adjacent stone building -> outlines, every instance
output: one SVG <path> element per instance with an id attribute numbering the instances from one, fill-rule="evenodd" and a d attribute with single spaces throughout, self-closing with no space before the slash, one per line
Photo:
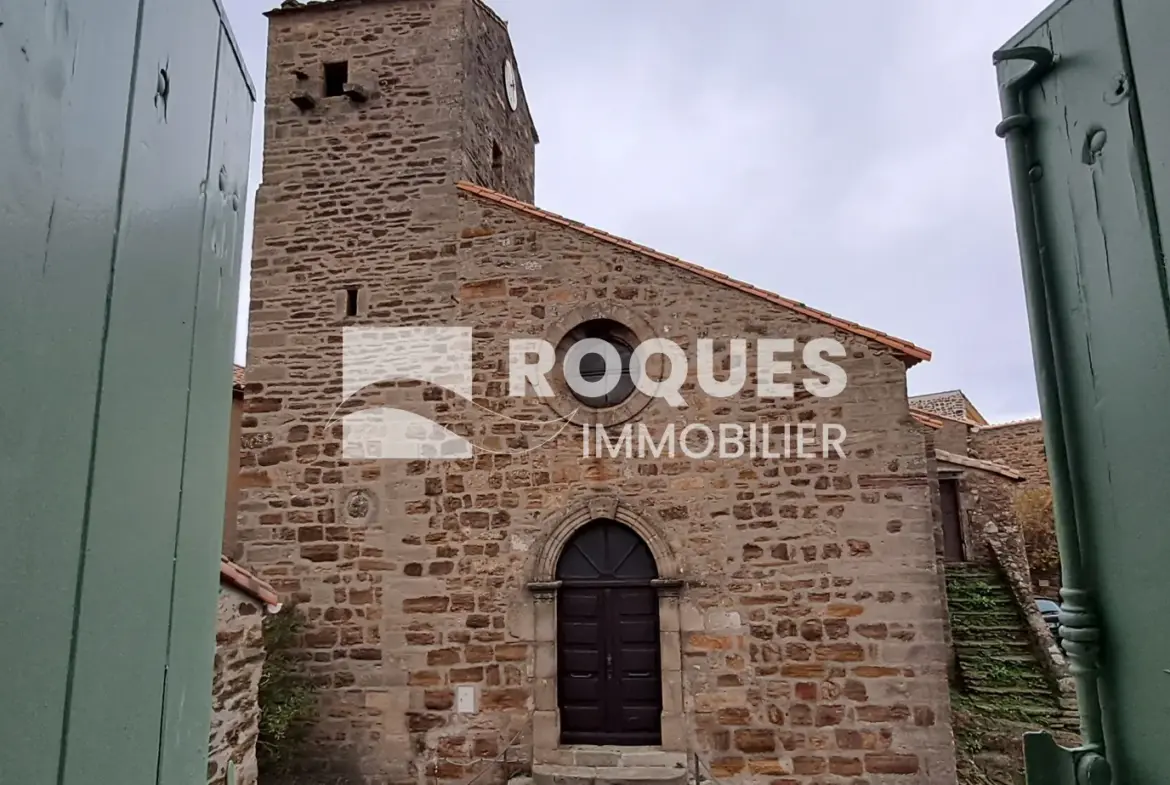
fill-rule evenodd
<path id="1" fill-rule="evenodd" d="M 960 389 L 920 395 L 910 397 L 910 406 L 917 411 L 932 415 L 939 415 L 954 420 L 966 422 L 976 425 L 987 425 L 986 421 L 979 411 Z"/>
<path id="2" fill-rule="evenodd" d="M 1077 730 L 1075 695 L 1058 639 L 1041 615 L 1036 598 L 1058 599 L 1059 571 L 1036 572 L 1020 517 L 1022 495 L 1047 486 L 1048 478 L 1040 419 L 992 425 L 952 413 L 979 413 L 961 391 L 910 398 L 912 416 L 923 427 L 928 453 L 928 474 L 936 505 L 936 550 L 948 600 L 947 630 L 954 656 L 951 672 L 953 687 L 970 697 L 991 722 L 999 721 L 996 706 L 1004 701 L 1036 729 Z M 963 743 L 983 742 L 968 721 L 960 715 L 957 733 L 967 734 Z M 923 400 L 933 405 L 929 410 L 919 407 Z"/>
<path id="3" fill-rule="evenodd" d="M 236 527 L 240 454 L 240 426 L 244 415 L 243 368 L 235 367 L 234 372 L 231 436 L 228 461 L 229 471 L 225 507 L 223 545 L 220 567 L 213 680 L 210 686 L 213 698 L 207 775 L 209 785 L 257 785 L 257 746 L 260 724 L 259 686 L 266 655 L 263 640 L 263 620 L 266 613 L 278 611 L 281 601 L 272 587 L 232 560 L 239 550 Z M 231 767 L 235 773 L 235 780 L 228 780 Z"/>
<path id="4" fill-rule="evenodd" d="M 258 778 L 256 750 L 260 724 L 259 685 L 265 660 L 263 640 L 263 617 L 266 612 L 276 610 L 280 602 L 271 587 L 228 559 L 221 557 L 220 584 L 217 609 L 216 648 L 212 686 L 213 710 L 209 742 L 208 785 L 256 785 Z M 235 780 L 229 780 L 229 766 L 235 769 Z"/>
<path id="5" fill-rule="evenodd" d="M 337 781 L 376 783 L 493 782 L 528 771 L 544 782 L 645 777 L 660 781 L 954 783 L 943 622 L 924 437 L 907 404 L 906 368 L 930 355 L 919 347 L 534 207 L 535 130 L 505 24 L 478 0 L 337 0 L 271 11 L 263 179 L 257 198 L 238 539 L 243 561 L 307 613 L 306 664 L 323 691 L 311 757 Z M 646 454 L 619 440 L 629 424 L 660 438 L 696 425 L 714 429 L 786 424 L 809 428 L 807 454 L 708 455 L 681 434 L 689 449 Z M 469 457 L 363 458 L 361 430 L 391 409 L 439 425 L 475 448 Z M 755 359 L 755 343 L 791 339 L 799 348 L 827 338 L 845 347 L 833 360 L 849 380 L 835 398 L 818 396 L 800 380 L 826 378 L 816 356 L 792 353 L 791 392 L 775 387 Z M 680 407 L 635 386 L 634 348 L 663 337 L 683 351 Z M 608 396 L 573 393 L 561 368 L 585 338 L 612 348 L 621 377 Z M 542 339 L 556 349 L 547 392 L 510 385 L 512 338 Z M 699 386 L 700 345 L 712 339 L 716 377 L 733 376 L 732 340 L 754 344 L 741 389 L 718 398 Z M 456 361 L 426 378 L 405 378 L 402 362 L 463 355 L 472 368 L 464 390 Z M 342 371 L 347 350 L 351 360 L 381 357 L 357 383 Z M 646 366 L 653 379 L 676 370 L 659 357 Z M 834 451 L 830 424 L 848 434 Z M 435 329 L 467 329 L 467 347 L 453 334 Z"/>
<path id="6" fill-rule="evenodd" d="M 937 454 L 939 465 L 937 481 L 939 492 L 938 528 L 945 560 L 983 563 L 989 560 L 985 531 L 989 525 L 996 531 L 1011 532 L 1014 541 L 1021 537 L 1016 505 L 1022 494 L 1048 488 L 1049 480 L 1042 421 L 1038 418 L 993 424 L 988 424 L 961 390 L 911 397 L 911 414 L 924 426 Z M 1051 569 L 1030 570 L 1022 577 L 1030 582 L 1033 595 L 1057 600 L 1060 586 L 1059 565 Z M 1023 564 L 1028 560 L 1021 551 L 1017 559 Z"/>

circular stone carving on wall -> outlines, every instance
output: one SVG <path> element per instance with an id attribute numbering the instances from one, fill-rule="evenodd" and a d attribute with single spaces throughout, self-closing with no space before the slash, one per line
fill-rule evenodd
<path id="1" fill-rule="evenodd" d="M 344 507 L 347 518 L 355 520 L 363 520 L 369 517 L 370 512 L 373 506 L 373 500 L 370 493 L 364 490 L 351 491 L 347 498 Z"/>
<path id="2" fill-rule="evenodd" d="M 561 316 L 549 329 L 544 338 L 556 348 L 556 364 L 548 379 L 554 395 L 544 401 L 560 416 L 577 425 L 611 426 L 625 422 L 640 413 L 651 401 L 651 397 L 634 387 L 628 373 L 619 375 L 626 378 L 616 378 L 613 390 L 603 395 L 592 395 L 585 391 L 578 392 L 571 388 L 565 376 L 565 360 L 576 363 L 586 381 L 595 380 L 601 373 L 598 354 L 573 352 L 573 345 L 585 340 L 596 339 L 611 346 L 614 356 L 612 364 L 628 371 L 629 353 L 640 344 L 657 337 L 656 331 L 640 316 L 628 308 L 601 303 L 575 309 Z M 660 378 L 663 366 L 663 357 L 656 355 L 649 359 L 645 372 L 651 378 Z"/>

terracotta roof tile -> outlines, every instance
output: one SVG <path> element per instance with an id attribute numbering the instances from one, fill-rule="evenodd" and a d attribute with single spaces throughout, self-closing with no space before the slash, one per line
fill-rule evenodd
<path id="1" fill-rule="evenodd" d="M 911 409 L 910 413 L 911 415 L 916 421 L 935 429 L 943 428 L 943 422 L 932 415 Z"/>
<path id="2" fill-rule="evenodd" d="M 220 580 L 230 584 L 257 600 L 261 601 L 273 612 L 279 609 L 280 603 L 277 593 L 271 586 L 234 562 L 221 555 L 220 570 Z"/>
<path id="3" fill-rule="evenodd" d="M 233 375 L 233 388 L 239 390 L 243 388 L 245 381 L 245 368 L 241 366 L 234 366 Z"/>
<path id="4" fill-rule="evenodd" d="M 899 354 L 909 366 L 931 358 L 929 350 L 890 335 L 832 315 L 799 302 L 737 280 L 727 275 L 658 251 L 567 218 L 486 188 L 467 182 L 459 182 L 458 187 L 461 191 L 546 221 L 570 228 L 600 240 L 701 276 L 763 299 L 846 332 L 865 338 L 892 349 Z"/>

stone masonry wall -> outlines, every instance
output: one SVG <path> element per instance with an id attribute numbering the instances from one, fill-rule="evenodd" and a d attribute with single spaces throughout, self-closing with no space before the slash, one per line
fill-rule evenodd
<path id="1" fill-rule="evenodd" d="M 961 422 L 949 419 L 941 418 L 942 426 L 935 430 L 934 436 L 936 449 L 964 456 L 968 455 L 969 449 L 969 426 Z"/>
<path id="2" fill-rule="evenodd" d="M 922 411 L 958 420 L 967 419 L 969 402 L 960 391 L 950 391 L 952 392 L 918 396 L 913 397 L 910 401 L 911 406 Z"/>
<path id="3" fill-rule="evenodd" d="M 944 534 L 942 524 L 942 503 L 939 482 L 939 462 L 936 455 L 936 436 L 939 430 L 928 426 L 921 426 L 920 430 L 923 431 L 931 513 L 930 517 L 933 522 L 933 536 L 938 590 L 943 606 L 943 639 L 949 654 L 947 662 L 948 680 L 953 680 L 955 673 L 955 666 L 952 627 L 947 602 L 945 547 Z"/>
<path id="4" fill-rule="evenodd" d="M 989 550 L 988 537 L 1002 532 L 1012 537 L 1011 542 L 1019 542 L 1013 502 L 1018 483 L 1006 477 L 976 469 L 964 468 L 962 472 L 959 485 L 963 532 L 968 561 L 988 565 L 994 564 L 993 557 Z"/>
<path id="5" fill-rule="evenodd" d="M 522 88 L 518 88 L 519 101 L 516 111 L 508 110 L 503 78 L 505 57 L 515 64 L 516 58 L 505 27 L 496 15 L 481 2 L 466 2 L 466 28 L 470 34 L 466 45 L 464 67 L 467 74 L 464 93 L 466 112 L 464 120 L 464 179 L 530 203 L 534 200 L 535 176 L 535 130 Z M 501 154 L 500 167 L 493 166 L 493 144 L 497 145 Z M 517 65 L 514 70 L 519 83 L 521 77 Z"/>
<path id="6" fill-rule="evenodd" d="M 296 264 L 302 274 L 282 279 L 263 266 L 258 277 L 263 302 L 250 347 L 246 469 L 251 480 L 240 513 L 246 560 L 277 588 L 298 598 L 314 626 L 306 638 L 314 675 L 326 689 L 320 753 L 359 767 L 370 778 L 464 780 L 478 771 L 476 761 L 514 742 L 521 758 L 531 743 L 533 694 L 533 603 L 525 587 L 547 519 L 596 493 L 616 496 L 659 524 L 683 566 L 681 667 L 685 677 L 688 747 L 703 754 L 721 781 L 790 775 L 805 783 L 826 776 L 910 776 L 922 783 L 953 782 L 944 634 L 922 437 L 907 412 L 904 364 L 888 352 L 756 298 L 566 229 L 452 191 L 450 198 L 462 217 L 433 239 L 440 253 L 363 255 L 373 324 L 471 324 L 477 329 L 475 397 L 484 410 L 420 385 L 365 391 L 364 404 L 396 405 L 438 420 L 495 453 L 465 461 L 347 462 L 339 459 L 340 427 L 326 424 L 339 401 L 339 321 L 324 292 L 353 269 L 320 251 Z M 507 337 L 549 335 L 588 316 L 608 316 L 636 327 L 643 322 L 692 351 L 697 337 L 838 337 L 849 346 L 847 391 L 837 398 L 760 401 L 751 377 L 743 393 L 725 400 L 697 395 L 693 374 L 682 390 L 690 406 L 680 411 L 654 400 L 636 415 L 652 429 L 689 422 L 837 422 L 847 427 L 846 460 L 583 459 L 579 429 L 540 428 L 558 415 L 539 399 L 506 399 Z M 475 684 L 481 701 L 478 715 L 453 713 L 454 687 Z"/>
<path id="7" fill-rule="evenodd" d="M 264 610 L 261 602 L 225 583 L 220 583 L 213 681 L 213 712 L 209 743 L 208 785 L 226 785 L 228 760 L 234 761 L 237 775 L 237 785 L 257 785 L 256 743 L 258 735 L 260 710 L 257 699 L 259 681 L 264 661 L 262 622 Z"/>
<path id="8" fill-rule="evenodd" d="M 1039 485 L 1048 485 L 1049 481 L 1043 434 L 1043 422 L 1037 419 L 976 429 L 971 438 L 971 456 L 1009 466 L 1024 476 L 1028 487 Z"/>
<path id="9" fill-rule="evenodd" d="M 1010 466 L 1025 477 L 1025 482 L 1018 487 L 1017 491 L 1049 487 L 1049 476 L 1044 441 L 1042 420 L 1036 419 L 978 429 L 971 436 L 971 451 L 973 456 Z M 1059 564 L 1056 568 L 1032 571 L 1033 590 L 1037 596 L 1058 599 L 1061 582 Z"/>

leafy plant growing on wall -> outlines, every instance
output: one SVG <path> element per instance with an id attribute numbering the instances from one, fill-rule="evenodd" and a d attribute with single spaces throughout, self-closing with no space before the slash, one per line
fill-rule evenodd
<path id="1" fill-rule="evenodd" d="M 286 774 L 296 765 L 299 750 L 316 712 L 316 697 L 314 685 L 302 672 L 295 650 L 305 622 L 304 617 L 294 605 L 289 605 L 277 613 L 267 616 L 264 622 L 263 634 L 266 657 L 259 685 L 260 720 L 257 747 L 258 766 L 261 774 Z"/>
<path id="2" fill-rule="evenodd" d="M 1022 532 L 1030 568 L 1034 572 L 1048 572 L 1058 569 L 1060 564 L 1055 530 L 1052 498 L 1050 488 L 1040 487 L 1023 491 L 1015 498 L 1015 511 Z"/>

